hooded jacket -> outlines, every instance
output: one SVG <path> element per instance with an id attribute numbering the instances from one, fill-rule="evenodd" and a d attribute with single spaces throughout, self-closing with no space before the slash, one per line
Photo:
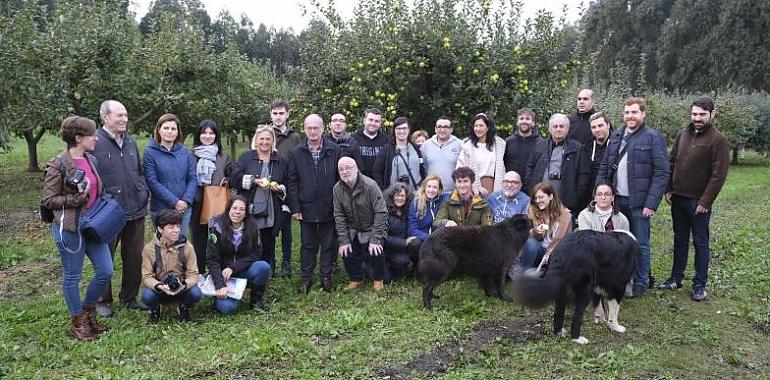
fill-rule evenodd
<path id="1" fill-rule="evenodd" d="M 492 213 L 486 201 L 477 194 L 474 194 L 471 200 L 471 205 L 467 214 L 465 214 L 463 202 L 457 192 L 453 191 L 446 202 L 444 202 L 434 220 L 434 224 L 444 226 L 449 219 L 460 225 L 493 225 Z"/>

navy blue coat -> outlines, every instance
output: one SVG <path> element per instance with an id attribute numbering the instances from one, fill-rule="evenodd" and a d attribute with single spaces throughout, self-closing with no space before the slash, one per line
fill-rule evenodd
<path id="1" fill-rule="evenodd" d="M 194 201 L 197 189 L 197 183 L 196 166 L 192 155 L 184 145 L 179 143 L 174 144 L 170 150 L 163 147 L 154 139 L 150 139 L 144 152 L 144 167 L 146 181 L 152 195 L 150 204 L 152 213 L 164 209 L 172 209 L 180 199 L 192 205 Z"/>
<path id="2" fill-rule="evenodd" d="M 667 144 L 664 136 L 660 132 L 648 127 L 643 123 L 636 132 L 628 138 L 626 151 L 628 164 L 629 202 L 629 208 L 646 208 L 657 210 L 668 183 L 670 170 L 668 160 Z M 625 125 L 618 130 L 613 131 L 609 138 L 607 147 L 600 165 L 595 185 L 614 182 L 614 178 L 608 178 L 611 167 L 615 162 L 619 154 L 620 144 L 626 129 Z"/>
<path id="3" fill-rule="evenodd" d="M 338 179 L 337 163 L 342 154 L 340 147 L 328 139 L 324 139 L 317 167 L 315 166 L 305 138 L 301 143 L 290 151 L 288 161 L 288 192 L 289 206 L 292 213 L 302 213 L 303 221 L 314 223 L 325 223 L 334 221 L 333 213 L 334 209 L 332 191 Z"/>

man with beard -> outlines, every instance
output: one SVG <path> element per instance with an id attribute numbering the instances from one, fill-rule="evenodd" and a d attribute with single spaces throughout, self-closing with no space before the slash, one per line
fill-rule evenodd
<path id="1" fill-rule="evenodd" d="M 664 194 L 669 178 L 669 168 L 665 136 L 644 124 L 646 104 L 643 99 L 631 97 L 624 101 L 624 125 L 618 130 L 612 132 L 597 175 L 596 184 L 612 184 L 616 190 L 615 205 L 629 220 L 632 232 L 640 247 L 634 279 L 633 297 L 642 297 L 650 283 L 650 220 L 654 215 Z"/>
<path id="2" fill-rule="evenodd" d="M 447 116 L 440 116 L 435 123 L 435 132 L 434 136 L 424 142 L 420 149 L 425 163 L 426 174 L 439 176 L 445 191 L 450 192 L 454 189 L 454 183 L 452 179 L 452 174 L 455 168 L 462 146 L 462 141 L 452 134 L 453 128 L 450 118 Z"/>
<path id="3" fill-rule="evenodd" d="M 595 183 L 598 172 L 599 166 L 602 160 L 607 143 L 609 134 L 612 129 L 611 123 L 608 117 L 602 112 L 595 112 L 589 119 L 593 140 L 584 145 L 580 153 L 582 162 L 585 170 L 589 170 L 589 184 Z M 593 196 L 590 185 L 583 194 L 581 198 L 581 203 L 587 205 L 591 200 Z"/>
<path id="4" fill-rule="evenodd" d="M 597 112 L 594 107 L 595 97 L 593 90 L 589 89 L 583 89 L 579 91 L 577 99 L 577 112 L 570 117 L 570 127 L 569 137 L 584 145 L 589 143 L 593 138 L 589 122 L 590 117 Z"/>
<path id="5" fill-rule="evenodd" d="M 373 178 L 373 166 L 377 156 L 382 149 L 389 141 L 385 133 L 381 132 L 382 112 L 376 108 L 366 109 L 364 121 L 364 127 L 353 134 L 353 137 L 359 145 L 363 165 L 359 170 L 369 178 Z"/>
<path id="6" fill-rule="evenodd" d="M 342 157 L 338 163 L 338 168 L 340 179 L 334 187 L 333 192 L 334 216 L 339 246 L 338 251 L 344 262 L 350 281 L 345 289 L 352 290 L 361 287 L 364 279 L 363 263 L 369 269 L 373 284 L 373 290 L 378 293 L 384 290 L 384 276 L 385 262 L 383 252 L 383 243 L 388 231 L 388 213 L 383 195 L 376 182 L 372 179 L 360 173 L 354 159 L 347 157 Z"/>
<path id="7" fill-rule="evenodd" d="M 359 146 L 357 142 L 347 131 L 347 121 L 345 115 L 337 113 L 331 116 L 329 127 L 329 132 L 326 137 L 336 144 L 341 148 L 343 156 L 353 158 L 360 167 L 363 163 Z"/>
<path id="8" fill-rule="evenodd" d="M 535 114 L 533 110 L 529 108 L 523 108 L 518 111 L 517 122 L 517 129 L 506 141 L 506 148 L 503 161 L 506 171 L 513 171 L 520 174 L 525 174 L 527 162 L 529 158 L 534 150 L 536 145 L 541 139 L 535 126 Z M 523 182 L 521 186 L 526 191 L 528 184 Z"/>
<path id="9" fill-rule="evenodd" d="M 711 122 L 716 114 L 713 99 L 704 95 L 693 102 L 691 108 L 691 123 L 677 135 L 670 155 L 671 179 L 668 185 L 666 197 L 671 204 L 672 220 L 674 235 L 674 256 L 671 275 L 659 288 L 664 289 L 675 289 L 681 287 L 687 265 L 689 242 L 691 233 L 695 250 L 695 273 L 691 298 L 696 301 L 704 301 L 707 297 L 706 287 L 710 257 L 709 236 L 709 227 L 712 205 L 719 193 L 727 177 L 730 157 L 730 145 L 727 139 Z"/>
<path id="10" fill-rule="evenodd" d="M 517 214 L 527 214 L 527 206 L 530 201 L 530 197 L 520 191 L 522 187 L 522 183 L 520 175 L 514 171 L 508 171 L 505 175 L 503 181 L 503 190 L 492 193 L 487 200 L 489 206 L 492 212 L 494 223 L 498 223 L 510 218 Z"/>

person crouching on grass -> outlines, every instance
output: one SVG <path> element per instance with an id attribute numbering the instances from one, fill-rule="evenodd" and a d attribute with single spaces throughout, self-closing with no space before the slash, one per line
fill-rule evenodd
<path id="1" fill-rule="evenodd" d="M 144 247 L 142 254 L 142 281 L 146 288 L 142 293 L 142 300 L 150 309 L 149 323 L 156 324 L 160 321 L 160 304 L 173 302 L 179 304 L 177 311 L 177 317 L 179 321 L 190 321 L 190 309 L 200 300 L 202 293 L 197 285 L 198 275 L 197 259 L 192 245 L 181 233 L 181 227 L 183 215 L 172 209 L 164 209 L 156 213 L 154 222 L 156 230 L 156 237 Z"/>

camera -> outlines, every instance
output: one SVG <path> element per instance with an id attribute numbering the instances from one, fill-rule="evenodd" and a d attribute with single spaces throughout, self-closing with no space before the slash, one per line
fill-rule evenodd
<path id="1" fill-rule="evenodd" d="M 179 277 L 172 271 L 168 271 L 161 276 L 160 282 L 163 284 L 168 286 L 171 291 L 176 291 L 182 287 L 182 283 Z"/>
<path id="2" fill-rule="evenodd" d="M 560 180 L 561 178 L 560 172 L 550 172 L 548 175 L 548 179 L 551 180 Z"/>
<path id="3" fill-rule="evenodd" d="M 85 172 L 80 169 L 76 169 L 72 175 L 66 178 L 65 182 L 66 186 L 74 190 L 79 191 L 85 180 Z"/>
<path id="4" fill-rule="evenodd" d="M 408 184 L 410 183 L 408 175 L 402 175 L 397 178 L 398 182 L 400 182 Z"/>

